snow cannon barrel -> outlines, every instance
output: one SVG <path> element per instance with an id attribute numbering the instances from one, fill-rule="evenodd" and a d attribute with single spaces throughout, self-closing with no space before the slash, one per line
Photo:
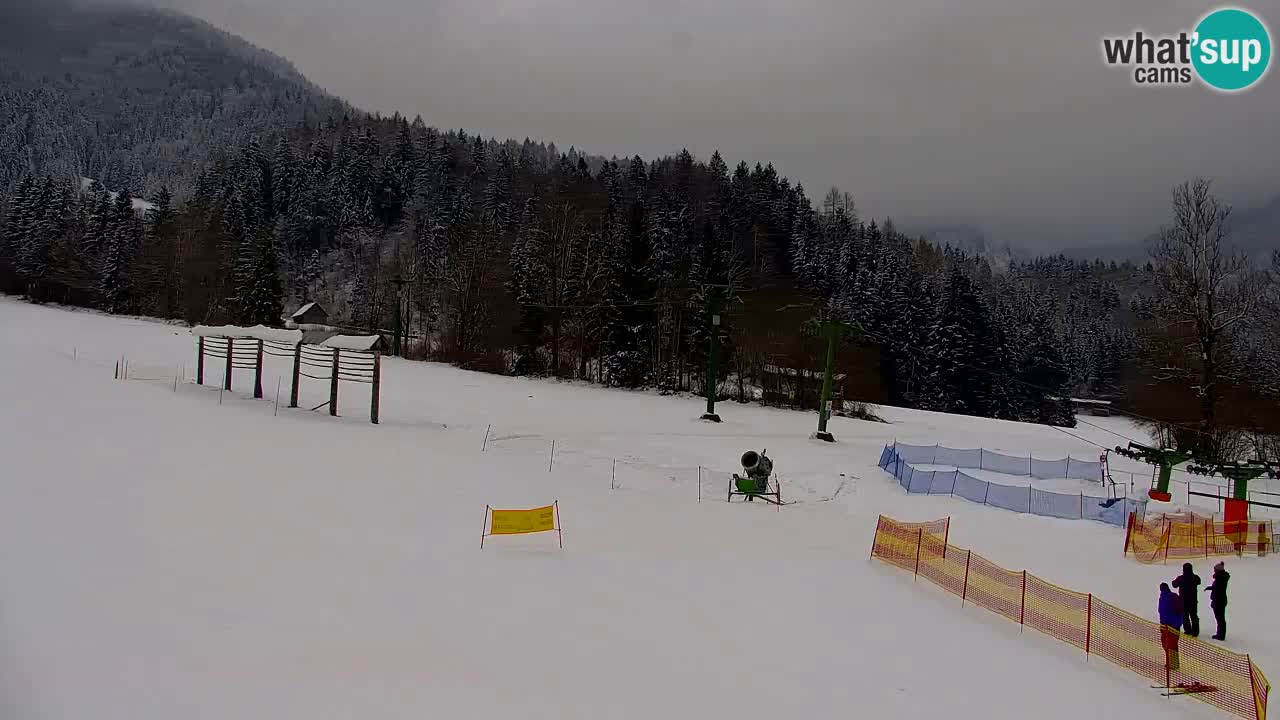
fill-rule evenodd
<path id="1" fill-rule="evenodd" d="M 749 477 L 767 480 L 772 475 L 773 467 L 773 462 L 764 452 L 746 451 L 742 456 L 740 461 L 745 473 Z"/>

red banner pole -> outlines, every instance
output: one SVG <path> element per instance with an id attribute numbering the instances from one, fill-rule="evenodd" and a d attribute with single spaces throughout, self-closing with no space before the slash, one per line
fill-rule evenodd
<path id="1" fill-rule="evenodd" d="M 488 522 L 490 507 L 491 506 L 485 505 L 484 519 L 482 523 L 482 533 L 480 546 L 482 550 L 484 546 L 485 528 Z"/>
<path id="2" fill-rule="evenodd" d="M 964 583 L 962 590 L 962 609 L 965 605 L 965 602 L 967 598 L 967 588 L 969 573 L 970 562 L 972 553 L 971 551 L 967 551 L 965 569 Z"/>

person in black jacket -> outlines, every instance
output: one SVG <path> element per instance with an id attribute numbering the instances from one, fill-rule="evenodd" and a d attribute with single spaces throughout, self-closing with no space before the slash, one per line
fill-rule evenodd
<path id="1" fill-rule="evenodd" d="M 1184 613 L 1183 628 L 1186 635 L 1193 637 L 1197 637 L 1199 633 L 1198 603 L 1198 587 L 1201 583 L 1199 576 L 1195 574 L 1191 563 L 1184 563 L 1182 575 L 1172 580 L 1172 587 L 1176 588 L 1183 602 Z"/>
<path id="2" fill-rule="evenodd" d="M 1226 570 L 1223 562 L 1219 562 L 1214 566 L 1213 583 L 1206 588 L 1206 592 L 1210 592 L 1210 602 L 1217 625 L 1217 631 L 1213 639 L 1221 641 L 1225 641 L 1226 625 L 1225 612 L 1227 604 L 1227 588 L 1230 575 Z"/>

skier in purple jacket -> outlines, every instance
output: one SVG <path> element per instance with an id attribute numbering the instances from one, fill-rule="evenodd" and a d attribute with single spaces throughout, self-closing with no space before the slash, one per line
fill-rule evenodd
<path id="1" fill-rule="evenodd" d="M 1166 654 L 1166 666 L 1169 671 L 1177 671 L 1180 666 L 1178 650 L 1179 629 L 1183 623 L 1183 608 L 1181 598 L 1170 590 L 1168 583 L 1161 583 L 1158 610 L 1161 626 L 1160 630 L 1162 646 Z"/>

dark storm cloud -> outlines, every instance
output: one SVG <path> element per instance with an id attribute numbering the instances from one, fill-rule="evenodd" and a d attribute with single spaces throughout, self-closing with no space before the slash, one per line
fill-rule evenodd
<path id="1" fill-rule="evenodd" d="M 1169 186 L 1192 174 L 1217 178 L 1219 192 L 1244 205 L 1276 192 L 1280 146 L 1270 137 L 1280 103 L 1280 75 L 1245 94 L 1227 97 L 1199 87 L 1138 89 L 1124 71 L 1102 64 L 1100 38 L 1144 28 L 1158 34 L 1188 29 L 1208 6 L 1187 0 L 969 0 L 869 0 L 645 0 L 166 0 L 294 60 L 311 79 L 366 109 L 422 115 L 430 123 L 500 137 L 534 137 L 603 154 L 661 155 L 687 147 L 704 158 L 718 147 L 728 160 L 770 161 L 816 196 L 833 183 L 851 191 L 867 212 L 923 222 L 933 219 L 968 221 L 1059 241 L 1085 243 L 1100 233 L 1141 234 L 1164 218 Z M 1280 7 L 1254 6 L 1277 31 Z"/>

